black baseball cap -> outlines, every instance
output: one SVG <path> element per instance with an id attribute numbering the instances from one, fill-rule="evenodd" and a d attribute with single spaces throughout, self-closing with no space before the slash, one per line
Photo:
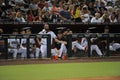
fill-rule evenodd
<path id="1" fill-rule="evenodd" d="M 13 32 L 18 32 L 18 29 L 13 29 Z"/>
<path id="2" fill-rule="evenodd" d="M 63 33 L 62 30 L 58 30 L 57 34 L 62 34 Z"/>
<path id="3" fill-rule="evenodd" d="M 104 30 L 105 29 L 109 29 L 109 26 L 105 26 Z"/>
<path id="4" fill-rule="evenodd" d="M 25 28 L 21 28 L 24 30 L 31 30 L 31 27 L 23 27 Z"/>

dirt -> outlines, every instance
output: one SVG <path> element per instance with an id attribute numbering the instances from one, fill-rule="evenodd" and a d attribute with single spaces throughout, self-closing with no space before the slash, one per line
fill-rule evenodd
<path id="1" fill-rule="evenodd" d="M 83 58 L 70 58 L 66 60 L 51 60 L 50 58 L 44 59 L 27 59 L 23 60 L 19 59 L 15 60 L 11 59 L 5 60 L 0 60 L 0 66 L 5 65 L 15 65 L 28 64 L 52 64 L 57 63 L 55 64 L 60 63 L 78 63 L 82 62 L 80 63 L 89 62 L 119 62 L 120 61 L 120 57 L 109 57 L 97 58 L 99 57 L 92 58 L 94 57 L 90 58 L 87 57 Z"/>
<path id="2" fill-rule="evenodd" d="M 118 77 L 98 77 L 94 78 L 96 77 L 90 78 L 80 78 L 68 79 L 61 79 L 64 80 L 120 80 L 120 76 L 116 76 Z"/>

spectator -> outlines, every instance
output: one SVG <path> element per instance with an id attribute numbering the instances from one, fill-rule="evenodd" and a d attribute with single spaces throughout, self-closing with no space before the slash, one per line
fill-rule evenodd
<path id="1" fill-rule="evenodd" d="M 68 10 L 70 14 L 71 15 L 72 15 L 74 7 L 73 2 L 72 0 L 68 0 Z"/>
<path id="2" fill-rule="evenodd" d="M 109 23 L 110 21 L 109 17 L 107 13 L 106 13 L 102 15 L 101 19 L 102 21 L 100 22 L 105 23 Z"/>
<path id="3" fill-rule="evenodd" d="M 9 0 L 9 3 L 8 4 L 13 7 L 17 5 L 16 4 L 14 0 Z"/>
<path id="4" fill-rule="evenodd" d="M 99 8 L 101 12 L 101 8 L 102 9 L 106 10 L 105 3 L 101 1 L 100 3 L 100 7 Z"/>
<path id="5" fill-rule="evenodd" d="M 59 15 L 55 14 L 52 10 L 50 11 L 49 12 L 50 15 L 49 16 L 49 21 L 55 23 L 57 22 Z"/>
<path id="6" fill-rule="evenodd" d="M 102 21 L 100 17 L 100 13 L 95 13 L 95 18 L 94 16 L 91 20 L 91 23 L 101 23 Z"/>
<path id="7" fill-rule="evenodd" d="M 91 15 L 94 15 L 95 11 L 94 13 L 94 7 L 93 2 L 89 2 L 88 5 L 88 10 L 90 11 Z"/>
<path id="8" fill-rule="evenodd" d="M 60 11 L 60 16 L 62 20 L 66 21 L 70 21 L 71 19 L 70 13 L 68 12 L 66 4 L 65 6 L 64 4 L 63 9 L 64 10 Z"/>
<path id="9" fill-rule="evenodd" d="M 38 12 L 38 5 L 36 1 L 32 1 L 29 6 L 30 11 L 31 10 L 34 17 L 37 16 Z"/>
<path id="10" fill-rule="evenodd" d="M 59 3 L 59 7 L 58 8 L 59 12 L 63 10 L 63 2 L 61 0 Z"/>
<path id="11" fill-rule="evenodd" d="M 118 16 L 118 19 L 117 19 L 120 24 L 120 13 Z"/>
<path id="12" fill-rule="evenodd" d="M 87 7 L 88 6 L 83 6 L 81 16 L 82 22 L 86 23 L 87 21 L 87 24 L 90 20 L 90 12 Z"/>
<path id="13" fill-rule="evenodd" d="M 30 9 L 33 10 L 37 10 L 38 8 L 38 6 L 36 2 L 34 1 L 32 1 L 29 6 Z"/>
<path id="14" fill-rule="evenodd" d="M 25 4 L 24 0 L 15 0 L 15 3 L 18 4 Z"/>
<path id="15" fill-rule="evenodd" d="M 40 7 L 42 10 L 45 5 L 45 0 L 39 0 L 38 5 L 39 9 Z"/>
<path id="16" fill-rule="evenodd" d="M 50 16 L 49 12 L 47 12 L 43 11 L 42 13 L 42 17 L 41 15 L 43 22 L 49 22 L 50 20 L 49 21 Z"/>
<path id="17" fill-rule="evenodd" d="M 80 14 L 81 16 L 80 12 L 81 14 L 79 5 L 75 5 L 73 11 L 72 15 L 75 22 L 81 22 L 81 21 Z"/>
<path id="18" fill-rule="evenodd" d="M 12 14 L 8 16 L 8 21 L 10 22 L 14 22 L 15 16 L 16 13 L 12 13 Z"/>
<path id="19" fill-rule="evenodd" d="M 20 11 L 19 10 L 16 14 L 15 22 L 26 22 Z"/>
<path id="20" fill-rule="evenodd" d="M 74 16 L 76 15 L 72 16 L 75 11 L 78 12 L 80 10 L 80 15 L 82 19 L 82 21 L 78 20 L 74 22 L 89 22 L 89 19 L 91 23 L 91 19 L 95 14 L 96 13 L 100 13 L 103 19 L 102 22 L 109 22 L 108 16 L 109 17 L 111 17 L 112 14 L 115 14 L 115 18 L 118 19 L 118 14 L 120 6 L 119 7 L 120 1 L 118 0 L 45 0 L 33 1 L 35 0 L 30 1 L 30 3 L 29 5 L 27 0 L 11 0 L 7 3 L 9 3 L 9 5 L 7 5 L 3 2 L 1 6 L 0 13 L 0 18 L 4 21 L 14 21 L 11 19 L 15 18 L 11 16 L 10 13 L 15 13 L 19 12 L 16 10 L 21 10 L 22 17 L 31 22 L 51 22 L 51 20 L 49 20 L 49 18 L 51 15 L 52 14 L 48 14 L 52 12 L 50 11 L 53 11 L 53 15 L 55 14 L 60 15 L 59 20 L 55 21 L 56 22 L 61 22 L 65 21 L 69 22 L 74 19 L 71 19 L 76 17 Z M 31 18 L 30 20 L 31 16 L 27 13 L 29 12 L 26 11 L 31 10 L 31 14 L 33 17 L 33 21 Z M 76 6 L 74 5 L 78 5 L 80 9 L 75 10 L 72 9 Z M 87 8 L 87 10 L 83 10 L 84 5 L 85 6 L 89 6 Z M 27 15 L 29 19 L 26 18 L 26 14 Z M 43 11 L 39 11 L 40 8 Z M 84 16 L 88 17 L 86 18 L 82 17 Z M 106 11 L 107 15 L 105 13 Z M 62 19 L 60 20 L 60 17 Z M 88 14 L 89 12 L 89 16 Z M 17 22 L 19 22 L 18 20 Z"/>
<path id="21" fill-rule="evenodd" d="M 49 7 L 52 7 L 52 0 L 48 0 L 47 2 Z"/>
<path id="22" fill-rule="evenodd" d="M 56 7 L 56 2 L 53 2 L 52 5 L 51 10 L 55 13 L 53 14 L 58 14 L 59 12 L 57 5 Z"/>
<path id="23" fill-rule="evenodd" d="M 100 6 L 100 0 L 95 0 L 94 7 L 99 8 Z"/>
<path id="24" fill-rule="evenodd" d="M 44 7 L 43 7 L 42 11 L 49 12 L 50 11 L 50 7 L 49 7 L 47 2 L 46 2 Z"/>
<path id="25" fill-rule="evenodd" d="M 112 7 L 108 7 L 107 11 L 109 16 L 113 14 L 114 10 L 114 8 Z"/>
<path id="26" fill-rule="evenodd" d="M 114 14 L 113 14 L 109 16 L 110 22 L 112 23 L 116 23 L 117 21 L 117 20 Z"/>
<path id="27" fill-rule="evenodd" d="M 29 22 L 33 22 L 34 18 L 31 11 L 32 10 L 28 10 L 26 16 L 26 20 Z"/>

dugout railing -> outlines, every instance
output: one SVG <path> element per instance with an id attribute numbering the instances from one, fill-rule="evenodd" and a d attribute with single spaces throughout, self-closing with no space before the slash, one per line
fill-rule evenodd
<path id="1" fill-rule="evenodd" d="M 28 34 L 24 35 L 19 34 L 17 35 L 7 34 L 4 34 L 0 35 L 0 40 L 4 40 L 4 50 L 5 54 L 4 52 L 5 55 L 5 59 L 8 59 L 8 39 L 26 39 L 27 41 L 27 47 L 26 45 L 27 49 L 27 58 L 31 58 L 29 56 L 30 51 L 29 53 L 30 50 L 29 47 L 30 49 L 30 39 L 33 39 L 37 37 L 38 38 L 46 38 L 47 42 L 47 57 L 50 57 L 51 55 L 51 36 L 48 34 L 36 34 L 26 35 Z"/>
<path id="2" fill-rule="evenodd" d="M 68 44 L 70 47 L 68 49 L 68 56 L 71 57 L 73 53 L 72 52 L 72 47 L 70 46 L 72 46 L 71 42 L 72 44 L 72 39 L 75 38 L 81 38 L 85 37 L 87 39 L 88 43 L 88 47 L 87 56 L 90 57 L 91 57 L 91 40 L 89 39 L 93 38 L 97 38 L 97 40 L 102 41 L 104 39 L 106 42 L 105 52 L 104 55 L 106 56 L 110 56 L 110 48 L 109 50 L 110 46 L 109 48 L 111 42 L 113 41 L 117 41 L 115 42 L 120 43 L 120 33 L 92 33 L 88 34 L 84 33 L 75 33 L 71 35 L 67 35 L 69 36 L 68 39 Z"/>
<path id="3" fill-rule="evenodd" d="M 75 33 L 71 35 L 67 35 L 66 37 L 67 43 L 68 47 L 67 45 L 67 49 L 68 53 L 67 51 L 68 57 L 72 57 L 72 53 L 73 55 L 72 50 L 72 39 L 75 38 L 81 38 L 85 37 L 87 39 L 88 43 L 88 49 L 86 58 L 87 56 L 90 57 L 92 56 L 90 54 L 91 50 L 90 52 L 91 44 L 91 40 L 89 39 L 94 38 L 99 38 L 97 39 L 104 38 L 106 41 L 106 47 L 105 51 L 106 49 L 105 54 L 106 56 L 110 56 L 110 52 L 109 47 L 110 43 L 110 39 L 114 39 L 118 41 L 119 43 L 120 37 L 120 33 L 107 33 L 109 34 L 101 33 L 92 33 L 88 34 L 82 33 Z M 29 42 L 30 38 L 37 38 L 35 37 L 42 38 L 46 38 L 47 40 L 47 57 L 50 58 L 51 56 L 51 36 L 47 34 L 43 35 L 39 34 L 23 35 L 19 34 L 19 35 L 6 34 L 2 34 L 1 36 L 0 34 L 0 39 L 4 40 L 4 47 L 5 51 L 4 49 L 5 53 L 5 59 L 8 59 L 8 39 L 24 39 L 22 38 L 27 39 L 27 58 L 29 58 L 29 45 L 30 47 Z"/>

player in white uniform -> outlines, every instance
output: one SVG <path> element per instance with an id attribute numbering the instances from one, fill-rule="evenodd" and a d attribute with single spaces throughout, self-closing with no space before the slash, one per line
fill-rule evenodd
<path id="1" fill-rule="evenodd" d="M 117 51 L 117 49 L 120 49 L 120 43 L 118 43 L 114 41 L 112 43 L 111 42 L 109 47 L 111 51 Z"/>
<path id="2" fill-rule="evenodd" d="M 36 46 L 36 42 L 34 38 L 30 38 L 29 40 L 30 44 L 30 58 L 34 58 L 38 59 L 39 57 L 40 51 L 39 47 Z M 27 28 L 23 28 L 25 29 L 25 33 L 29 35 L 30 33 L 31 35 L 31 31 L 29 27 L 25 27 Z M 26 42 L 27 39 L 25 39 L 21 42 L 26 44 L 27 40 Z M 22 47 L 25 48 L 27 47 Z"/>
<path id="3" fill-rule="evenodd" d="M 85 50 L 86 46 L 83 47 L 79 41 L 77 40 L 75 41 L 73 41 L 72 44 L 72 49 L 76 48 L 75 47 L 80 50 Z"/>
<path id="4" fill-rule="evenodd" d="M 49 29 L 49 24 L 47 23 L 44 24 L 44 29 L 40 32 L 37 34 L 50 34 L 51 36 L 51 47 L 54 41 L 60 43 L 62 43 L 62 41 L 60 41 L 57 39 L 55 38 L 57 38 L 54 32 Z M 40 52 L 41 50 L 41 56 L 42 58 L 46 58 L 47 56 L 47 39 L 46 38 L 42 38 L 41 41 Z"/>
<path id="5" fill-rule="evenodd" d="M 120 48 L 120 43 L 118 43 L 113 40 L 111 42 L 109 46 L 109 50 L 111 50 L 111 51 L 115 51 Z M 103 45 L 103 48 L 106 48 L 107 40 L 105 39 L 102 40 L 101 43 Z M 109 26 L 105 26 L 104 31 L 105 34 L 109 34 Z M 104 45 L 103 44 L 104 44 Z"/>
<path id="6" fill-rule="evenodd" d="M 19 39 L 8 39 L 8 53 L 12 53 L 13 55 L 13 59 L 16 59 L 17 57 L 17 52 L 18 46 L 20 42 Z M 18 34 L 18 30 L 16 29 L 14 29 L 12 33 L 13 35 L 17 35 Z"/>
<path id="7" fill-rule="evenodd" d="M 97 38 L 91 38 L 91 54 L 92 56 L 92 52 L 94 49 L 101 58 L 102 56 L 103 55 L 101 51 L 96 43 L 94 43 L 96 39 L 97 41 Z"/>
<path id="8" fill-rule="evenodd" d="M 94 42 L 98 39 L 96 38 L 92 38 L 90 39 L 91 43 L 91 52 L 90 52 L 92 56 L 92 51 L 95 50 L 100 57 L 103 55 L 96 42 Z M 88 46 L 88 42 L 86 38 L 82 38 L 82 43 L 80 43 L 84 46 Z M 87 29 L 86 34 L 89 34 L 90 32 L 90 30 L 88 30 Z"/>
<path id="9" fill-rule="evenodd" d="M 86 48 L 87 46 L 86 43 L 85 44 L 86 40 L 85 40 L 86 38 L 78 38 L 76 40 L 72 42 L 72 50 L 74 50 L 76 48 L 80 50 L 86 51 Z M 84 41 L 85 41 L 85 42 Z"/>
<path id="10" fill-rule="evenodd" d="M 56 37 L 55 33 L 53 31 L 49 30 L 49 26 L 46 22 L 44 25 L 44 29 L 40 32 L 37 34 L 50 34 L 51 36 L 51 46 L 53 43 L 53 41 Z M 41 47 L 40 45 L 41 56 L 42 58 L 46 58 L 47 56 L 47 39 L 45 38 L 41 38 Z"/>
<path id="11" fill-rule="evenodd" d="M 83 38 L 80 39 L 82 40 L 79 40 L 72 42 L 72 48 L 74 48 L 74 46 L 80 50 L 85 50 L 85 53 L 87 51 L 88 47 L 88 43 L 87 39 L 83 37 Z M 91 54 L 92 56 L 92 51 L 95 50 L 99 56 L 102 56 L 102 53 L 97 44 L 94 44 L 94 40 L 97 38 L 91 38 L 91 44 L 92 42 L 91 47 Z M 87 29 L 86 34 L 90 33 L 89 29 L 88 31 Z"/>
<path id="12" fill-rule="evenodd" d="M 20 53 L 21 53 L 21 59 L 26 52 L 24 49 L 20 48 L 20 39 L 8 39 L 8 45 L 9 43 L 8 49 L 8 53 L 13 53 L 13 58 L 16 59 L 17 58 L 17 54 Z M 19 32 L 15 29 L 12 34 L 15 35 L 19 34 L 17 33 Z"/>
<path id="13" fill-rule="evenodd" d="M 22 59 L 27 58 L 27 52 L 26 43 L 26 39 L 24 38 L 22 38 L 20 42 L 20 46 L 19 51 L 23 51 L 23 55 L 22 53 L 21 56 Z M 20 30 L 20 34 L 24 35 L 25 34 L 25 30 L 23 28 Z"/>
<path id="14" fill-rule="evenodd" d="M 8 45 L 9 43 L 8 49 L 8 53 L 13 53 L 13 59 L 16 59 L 17 57 L 17 50 L 19 43 L 19 39 L 8 39 Z"/>

